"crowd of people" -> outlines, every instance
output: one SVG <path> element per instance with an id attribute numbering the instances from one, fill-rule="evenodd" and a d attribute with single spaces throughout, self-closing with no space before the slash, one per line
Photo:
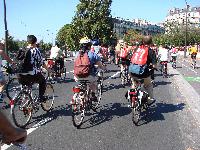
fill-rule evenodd
<path id="1" fill-rule="evenodd" d="M 121 73 L 125 67 L 128 71 L 132 82 L 131 88 L 134 89 L 135 87 L 135 79 L 144 79 L 144 87 L 149 95 L 147 101 L 149 105 L 153 104 L 155 101 L 153 90 L 154 70 L 158 69 L 157 63 L 168 62 L 170 56 L 172 61 L 176 61 L 179 49 L 178 47 L 166 45 L 158 45 L 153 44 L 151 36 L 145 36 L 140 40 L 135 41 L 130 44 L 122 40 L 118 40 L 116 46 L 110 46 L 103 44 L 97 39 L 92 40 L 85 37 L 80 40 L 80 51 L 76 54 L 74 64 L 74 77 L 77 82 L 82 79 L 88 80 L 90 83 L 90 88 L 92 92 L 92 100 L 97 101 L 96 93 L 97 85 L 96 70 L 96 66 L 104 70 L 107 70 L 106 65 L 103 63 L 106 61 L 113 63 L 120 66 Z M 57 70 L 57 68 L 49 68 L 54 64 L 55 67 L 59 62 L 61 70 L 64 66 L 64 55 L 62 51 L 59 47 L 58 43 L 52 47 L 50 57 L 48 64 L 45 63 L 43 57 L 37 44 L 37 38 L 33 35 L 28 35 L 27 38 L 28 45 L 26 49 L 18 54 L 17 59 L 22 62 L 20 78 L 19 79 L 22 84 L 27 84 L 31 82 L 39 83 L 39 99 L 41 103 L 46 101 L 44 96 L 46 81 L 44 76 L 41 71 L 41 67 L 44 67 L 50 74 L 53 69 Z M 22 143 L 25 141 L 27 134 L 25 130 L 19 129 L 12 126 L 12 125 L 2 112 L 0 112 L 0 132 L 3 136 L 3 142 L 7 144 L 14 143 Z M 11 64 L 15 66 L 15 64 L 3 51 L 4 47 L 4 43 L 2 40 L 0 43 L 0 66 L 2 62 L 2 57 L 8 61 Z M 2 93 L 5 82 L 4 76 L 0 68 L 0 105 L 2 102 Z M 197 47 L 194 45 L 188 49 L 192 59 L 196 59 L 197 51 L 198 53 Z"/>

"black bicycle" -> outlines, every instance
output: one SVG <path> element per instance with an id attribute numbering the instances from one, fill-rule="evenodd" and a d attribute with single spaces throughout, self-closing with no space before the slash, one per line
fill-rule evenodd
<path id="1" fill-rule="evenodd" d="M 135 78 L 134 81 L 136 87 L 134 88 L 136 89 L 132 89 L 128 90 L 127 95 L 128 95 L 127 97 L 128 101 L 130 104 L 130 106 L 132 110 L 132 120 L 135 125 L 139 125 L 138 124 L 141 118 L 141 112 L 145 110 L 145 112 L 148 108 L 148 104 L 147 102 L 149 95 L 144 89 L 143 91 L 142 85 L 144 81 L 145 80 L 141 79 Z"/>
<path id="2" fill-rule="evenodd" d="M 10 103 L 11 103 L 11 111 L 12 117 L 16 126 L 23 128 L 24 128 L 27 126 L 31 119 L 32 115 L 35 110 L 36 113 L 39 109 L 39 105 L 41 105 L 42 109 L 47 112 L 51 110 L 53 106 L 54 102 L 54 90 L 53 86 L 49 83 L 46 83 L 45 100 L 44 102 L 39 102 L 39 84 L 35 84 L 31 83 L 28 85 L 23 85 L 21 86 L 21 90 L 17 93 L 15 94 Z"/>
<path id="3" fill-rule="evenodd" d="M 74 126 L 78 128 L 82 125 L 85 115 L 85 113 L 90 111 L 92 109 L 94 112 L 97 109 L 101 99 L 101 93 L 98 92 L 101 90 L 101 87 L 97 93 L 97 101 L 95 101 L 91 100 L 92 94 L 91 96 L 91 91 L 89 87 L 89 81 L 87 80 L 79 80 L 79 84 L 78 85 L 73 87 L 73 91 L 74 93 L 73 97 L 71 101 L 72 117 L 72 121 Z"/>

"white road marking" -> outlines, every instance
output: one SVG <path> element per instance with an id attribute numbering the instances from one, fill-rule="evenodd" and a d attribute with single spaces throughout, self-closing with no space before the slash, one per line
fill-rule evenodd
<path id="1" fill-rule="evenodd" d="M 187 68 L 196 74 L 197 74 L 199 73 L 189 67 L 185 65 L 182 63 L 182 67 L 183 66 Z"/>
<path id="2" fill-rule="evenodd" d="M 43 125 L 48 122 L 54 119 L 52 118 L 48 117 L 46 118 L 43 120 L 42 120 L 27 130 L 27 135 L 28 135 Z M 9 145 L 5 144 L 4 145 L 0 147 L 0 150 L 5 150 L 12 146 L 13 146 L 13 144 Z"/>
<path id="3" fill-rule="evenodd" d="M 116 77 L 119 73 L 120 75 L 120 71 L 118 71 L 118 72 L 108 78 L 109 79 Z"/>

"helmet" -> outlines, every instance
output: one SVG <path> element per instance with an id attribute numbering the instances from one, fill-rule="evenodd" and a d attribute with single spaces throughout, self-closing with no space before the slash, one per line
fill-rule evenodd
<path id="1" fill-rule="evenodd" d="M 88 44 L 92 42 L 90 41 L 92 40 L 88 39 L 88 37 L 83 37 L 85 38 L 81 38 L 79 43 L 82 44 Z"/>

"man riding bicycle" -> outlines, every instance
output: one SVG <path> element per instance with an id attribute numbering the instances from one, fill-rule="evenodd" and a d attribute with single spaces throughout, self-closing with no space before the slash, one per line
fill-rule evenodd
<path id="1" fill-rule="evenodd" d="M 61 49 L 58 47 L 60 45 L 57 43 L 56 42 L 55 47 L 54 45 L 51 49 L 50 59 L 51 59 L 50 65 L 51 64 L 54 70 L 57 74 L 57 76 L 62 75 L 58 73 L 59 70 L 58 65 L 60 65 L 60 73 L 63 73 L 64 65 L 64 55 Z M 52 62 L 55 61 L 55 63 Z"/>
<path id="2" fill-rule="evenodd" d="M 148 93 L 149 95 L 148 99 L 147 100 L 148 105 L 150 105 L 154 103 L 155 101 L 153 93 L 153 86 L 151 82 L 151 72 L 150 70 L 152 65 L 155 69 L 156 65 L 156 60 L 153 54 L 153 50 L 150 48 L 150 44 L 152 44 L 152 37 L 150 36 L 145 36 L 140 44 L 140 45 L 135 51 L 131 59 L 131 64 L 129 67 L 129 72 L 132 79 L 132 88 L 135 89 L 137 84 L 137 79 L 144 79 L 144 87 Z"/>
<path id="3" fill-rule="evenodd" d="M 39 100 L 40 102 L 44 102 L 46 98 L 45 99 L 44 95 L 46 88 L 46 82 L 45 78 L 42 74 L 41 71 L 41 67 L 43 67 L 49 72 L 51 72 L 51 70 L 49 70 L 43 60 L 43 58 L 40 51 L 39 50 L 36 46 L 37 38 L 33 35 L 28 35 L 27 38 L 28 45 L 25 52 L 23 58 L 22 56 L 17 58 L 19 58 L 24 59 L 20 61 L 23 61 L 20 72 L 19 77 L 19 82 L 23 84 L 28 85 L 31 83 L 39 83 Z"/>
<path id="4" fill-rule="evenodd" d="M 101 59 L 100 58 L 96 53 L 91 51 L 91 40 L 86 37 L 80 40 L 81 48 L 79 52 L 76 56 L 74 63 L 74 75 L 75 81 L 82 80 L 87 80 L 90 82 L 89 86 L 92 92 L 92 100 L 97 101 L 97 98 L 95 93 L 97 89 L 97 82 L 96 73 L 96 69 L 95 65 L 96 65 L 100 68 L 104 70 L 106 69 L 106 67 L 102 65 Z M 88 75 L 85 75 L 85 71 L 88 70 L 86 74 Z M 83 65 L 84 69 L 81 68 Z M 82 63 L 84 64 L 81 64 Z"/>
<path id="5" fill-rule="evenodd" d="M 190 49 L 191 59 L 191 66 L 193 66 L 193 60 L 196 61 L 197 52 L 198 52 L 197 48 L 194 44 Z"/>

